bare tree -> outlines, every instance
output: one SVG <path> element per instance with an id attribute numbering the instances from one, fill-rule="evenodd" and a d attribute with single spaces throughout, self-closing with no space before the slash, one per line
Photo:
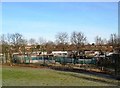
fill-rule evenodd
<path id="1" fill-rule="evenodd" d="M 108 41 L 105 37 L 103 40 L 103 44 L 107 44 L 108 42 Z"/>
<path id="2" fill-rule="evenodd" d="M 15 34 L 11 34 L 11 44 L 14 46 L 15 52 L 19 52 L 19 47 L 20 47 L 23 36 L 22 35 L 18 33 L 13 33 Z"/>
<path id="3" fill-rule="evenodd" d="M 29 41 L 30 46 L 31 44 L 31 53 L 33 53 L 36 48 L 36 40 L 34 38 L 30 38 Z"/>
<path id="4" fill-rule="evenodd" d="M 11 40 L 13 45 L 16 46 L 20 44 L 23 36 L 21 34 L 17 33 L 11 35 Z"/>
<path id="5" fill-rule="evenodd" d="M 5 57 L 5 61 L 4 59 L 3 62 L 7 63 L 8 59 L 8 44 L 6 40 L 6 35 L 4 34 L 2 34 L 0 38 L 2 49 L 2 53 Z"/>
<path id="6" fill-rule="evenodd" d="M 21 39 L 20 44 L 23 45 L 27 45 L 28 43 L 27 39 L 23 39 L 25 38 Z"/>
<path id="7" fill-rule="evenodd" d="M 0 37 L 1 44 L 3 44 L 7 43 L 6 40 L 6 35 L 4 34 L 3 33 Z"/>
<path id="8" fill-rule="evenodd" d="M 20 48 L 21 51 L 24 55 L 26 51 L 25 46 L 27 46 L 28 42 L 27 39 L 23 39 L 25 38 L 21 39 Z"/>
<path id="9" fill-rule="evenodd" d="M 55 45 L 53 41 L 47 41 L 45 45 L 46 47 L 46 49 L 48 53 L 52 53 L 52 52 L 54 49 Z"/>
<path id="10" fill-rule="evenodd" d="M 86 39 L 85 35 L 81 32 L 79 32 L 73 31 L 71 35 L 71 43 L 75 45 L 77 49 L 78 53 L 79 51 L 80 46 L 85 44 L 86 40 Z"/>
<path id="11" fill-rule="evenodd" d="M 43 37 L 39 37 L 38 40 L 38 42 L 37 49 L 43 52 L 44 52 L 46 48 L 45 44 L 46 46 L 46 41 Z"/>
<path id="12" fill-rule="evenodd" d="M 86 38 L 82 32 L 78 32 L 74 31 L 73 33 L 72 31 L 71 39 L 71 43 L 77 45 L 81 45 L 85 43 L 86 42 Z"/>
<path id="13" fill-rule="evenodd" d="M 68 34 L 65 32 L 59 32 L 58 34 L 57 32 L 56 38 L 56 42 L 59 44 L 64 44 L 68 43 Z"/>
<path id="14" fill-rule="evenodd" d="M 31 45 L 35 45 L 36 44 L 36 40 L 34 38 L 30 38 L 29 41 L 30 46 Z"/>
<path id="15" fill-rule="evenodd" d="M 6 64 L 9 59 L 10 63 L 12 60 L 12 56 L 11 43 L 11 37 L 12 39 L 11 34 L 3 34 L 2 33 L 1 37 L 0 41 L 1 39 L 2 48 L 2 52 L 6 59 Z"/>
<path id="16" fill-rule="evenodd" d="M 10 47 L 9 48 L 9 53 L 10 61 L 12 61 L 12 54 L 15 52 L 21 52 L 22 49 L 21 49 L 24 45 L 24 49 L 26 44 L 27 46 L 27 40 L 24 39 L 22 34 L 18 33 L 14 33 L 12 34 L 7 34 L 7 42 L 8 42 Z"/>
<path id="17" fill-rule="evenodd" d="M 120 45 L 120 36 L 118 36 L 118 35 L 114 33 L 110 35 L 109 44 L 113 46 L 113 48 L 114 48 Z"/>
<path id="18" fill-rule="evenodd" d="M 57 33 L 56 37 L 55 35 L 57 45 L 61 47 L 64 52 L 65 46 L 65 44 L 69 43 L 68 42 L 68 34 L 65 32 L 61 32 Z"/>
<path id="19" fill-rule="evenodd" d="M 101 45 L 102 43 L 103 42 L 101 37 L 97 36 L 96 35 L 95 40 L 96 45 Z"/>
<path id="20" fill-rule="evenodd" d="M 40 37 L 39 36 L 38 43 L 40 45 L 42 45 L 46 43 L 46 40 L 44 38 Z"/>

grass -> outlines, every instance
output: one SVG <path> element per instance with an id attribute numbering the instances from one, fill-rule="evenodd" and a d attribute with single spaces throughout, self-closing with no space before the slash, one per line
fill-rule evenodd
<path id="1" fill-rule="evenodd" d="M 5 86 L 108 86 L 115 85 L 112 83 L 117 83 L 117 81 L 115 80 L 110 79 L 102 78 L 96 76 L 83 74 L 84 73 L 63 72 L 65 71 L 57 71 L 45 68 L 38 68 L 22 67 L 17 67 L 3 66 L 2 69 L 2 85 Z"/>

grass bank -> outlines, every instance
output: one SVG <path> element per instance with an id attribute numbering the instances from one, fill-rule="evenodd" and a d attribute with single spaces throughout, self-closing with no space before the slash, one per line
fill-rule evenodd
<path id="1" fill-rule="evenodd" d="M 119 81 L 110 79 L 103 78 L 96 76 L 80 73 L 68 72 L 52 70 L 47 68 L 36 68 L 24 67 L 8 66 L 2 66 L 2 85 L 5 86 L 106 86 L 117 85 L 117 82 Z"/>

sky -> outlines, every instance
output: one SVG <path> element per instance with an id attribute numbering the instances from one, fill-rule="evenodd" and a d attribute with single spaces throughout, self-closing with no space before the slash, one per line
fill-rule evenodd
<path id="1" fill-rule="evenodd" d="M 97 35 L 103 37 L 101 38 L 105 38 L 109 39 L 111 33 L 118 33 L 118 3 L 116 2 L 3 2 L 2 5 L 2 33 L 6 34 L 9 33 L 21 33 L 24 37 L 28 39 L 33 38 L 37 39 L 36 40 L 40 37 L 42 37 L 47 40 L 51 40 L 54 41 L 55 39 L 55 35 L 59 32 L 67 32 L 69 36 L 70 36 L 73 31 L 82 32 L 83 32 L 87 39 L 90 43 L 94 42 Z"/>

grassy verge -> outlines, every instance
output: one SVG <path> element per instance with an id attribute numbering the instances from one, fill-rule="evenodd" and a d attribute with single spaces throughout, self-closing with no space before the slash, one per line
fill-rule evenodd
<path id="1" fill-rule="evenodd" d="M 106 86 L 117 85 L 117 81 L 115 80 L 108 79 L 90 75 L 79 73 L 70 72 L 58 71 L 53 70 L 45 68 L 38 68 L 22 67 L 17 67 L 11 66 L 13 67 L 7 66 L 3 66 L 2 73 L 2 85 L 5 86 Z"/>

